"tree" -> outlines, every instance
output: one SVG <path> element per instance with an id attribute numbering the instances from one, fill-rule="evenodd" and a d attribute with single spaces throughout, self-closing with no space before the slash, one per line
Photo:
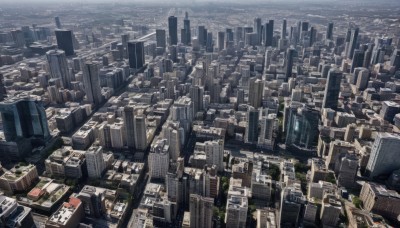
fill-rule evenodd
<path id="1" fill-rule="evenodd" d="M 267 173 L 269 175 L 270 175 L 273 180 L 278 181 L 280 180 L 280 169 L 277 165 L 273 164 L 270 163 L 269 165 L 269 169 Z"/>
<path id="2" fill-rule="evenodd" d="M 359 197 L 355 196 L 352 198 L 352 201 L 355 206 L 355 207 L 360 208 L 362 207 L 363 203 L 362 201 Z"/>

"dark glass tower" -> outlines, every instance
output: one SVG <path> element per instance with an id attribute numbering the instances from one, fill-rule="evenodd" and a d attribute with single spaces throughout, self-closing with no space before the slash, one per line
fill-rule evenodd
<path id="1" fill-rule="evenodd" d="M 284 81 L 288 81 L 288 78 L 292 76 L 292 72 L 294 57 L 295 57 L 297 52 L 296 51 L 295 49 L 289 48 L 287 51 L 286 55 L 285 66 L 285 70 L 286 80 Z"/>
<path id="2" fill-rule="evenodd" d="M 331 69 L 329 72 L 325 89 L 324 97 L 322 107 L 325 108 L 337 109 L 339 93 L 340 91 L 340 86 L 342 77 L 342 73 L 340 70 L 336 69 Z"/>
<path id="3" fill-rule="evenodd" d="M 64 51 L 66 56 L 70 56 L 74 55 L 74 49 L 73 44 L 72 31 L 68 30 L 56 30 L 55 33 L 57 41 L 58 48 Z"/>
<path id="4" fill-rule="evenodd" d="M 129 62 L 130 68 L 137 69 L 139 69 L 143 67 L 145 63 L 144 48 L 144 43 L 140 41 L 137 41 L 133 42 L 128 42 L 128 48 Z"/>
<path id="5" fill-rule="evenodd" d="M 326 39 L 331 40 L 333 39 L 333 22 L 330 22 L 327 27 L 326 35 Z"/>
<path id="6" fill-rule="evenodd" d="M 274 20 L 269 20 L 269 22 L 265 24 L 265 46 L 272 46 L 273 44 L 273 38 L 274 24 Z"/>
<path id="7" fill-rule="evenodd" d="M 161 47 L 166 48 L 166 34 L 165 30 L 159 29 L 157 29 L 156 32 L 156 39 L 157 47 Z"/>
<path id="8" fill-rule="evenodd" d="M 359 32 L 359 28 L 357 28 L 352 31 L 350 41 L 348 50 L 347 55 L 347 57 L 351 59 L 353 57 L 354 53 L 354 51 L 356 48 L 358 37 Z"/>
<path id="9" fill-rule="evenodd" d="M 170 40 L 169 41 L 170 45 L 177 45 L 178 41 L 178 26 L 177 17 L 174 16 L 170 16 L 168 19 L 169 36 Z"/>
<path id="10" fill-rule="evenodd" d="M 13 97 L 13 98 L 0 102 L 0 110 L 2 117 L 4 133 L 6 141 L 14 141 L 19 138 L 23 138 L 27 139 L 32 137 L 44 139 L 48 139 L 50 136 L 45 110 L 41 102 L 36 100 L 29 97 Z"/>

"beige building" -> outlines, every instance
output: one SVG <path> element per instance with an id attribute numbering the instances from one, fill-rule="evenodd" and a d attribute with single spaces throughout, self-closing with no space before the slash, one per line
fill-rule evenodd
<path id="1" fill-rule="evenodd" d="M 24 166 L 16 165 L 15 167 L 10 170 L 5 172 L 0 178 L 0 189 L 8 193 L 12 193 L 16 191 L 26 191 L 36 181 L 38 180 L 38 173 L 35 165 L 30 164 L 26 166 Z"/>

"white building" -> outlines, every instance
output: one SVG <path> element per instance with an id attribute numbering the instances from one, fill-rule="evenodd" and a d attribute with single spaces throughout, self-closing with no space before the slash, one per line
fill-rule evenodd
<path id="1" fill-rule="evenodd" d="M 103 175 L 102 174 L 106 167 L 104 162 L 103 155 L 103 150 L 101 146 L 91 146 L 86 152 L 85 154 L 86 162 L 88 173 L 88 177 L 91 178 L 99 178 Z"/>

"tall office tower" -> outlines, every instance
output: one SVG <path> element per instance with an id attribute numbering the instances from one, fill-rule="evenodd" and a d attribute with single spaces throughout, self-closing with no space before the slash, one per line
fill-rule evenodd
<path id="1" fill-rule="evenodd" d="M 20 138 L 29 138 L 34 137 L 46 140 L 50 137 L 50 134 L 47 121 L 45 109 L 43 107 L 41 102 L 28 97 L 13 97 L 4 101 L 0 102 L 0 110 L 3 124 L 3 128 L 4 134 L 6 141 L 14 141 Z"/>
<path id="2" fill-rule="evenodd" d="M 91 146 L 85 153 L 86 164 L 87 166 L 88 176 L 89 178 L 96 179 L 101 178 L 102 174 L 106 168 L 106 165 L 103 158 L 103 150 L 101 146 Z"/>
<path id="3" fill-rule="evenodd" d="M 389 175 L 395 170 L 400 169 L 400 157 L 398 152 L 400 147 L 400 136 L 393 134 L 388 133 L 379 133 L 374 142 L 371 149 L 371 153 L 366 169 L 366 175 L 372 178 L 382 175 Z"/>
<path id="4" fill-rule="evenodd" d="M 169 147 L 166 139 L 163 139 L 159 138 L 154 141 L 151 147 L 150 152 L 148 156 L 148 161 L 150 178 L 161 179 L 165 179 L 168 172 L 169 166 Z"/>
<path id="5" fill-rule="evenodd" d="M 260 130 L 260 134 L 258 142 L 258 144 L 262 145 L 265 148 L 269 148 L 273 149 L 274 145 L 274 137 L 275 139 L 274 133 L 278 127 L 278 123 L 275 115 L 274 117 L 272 113 L 270 115 L 262 117 L 260 121 L 261 128 Z"/>
<path id="6" fill-rule="evenodd" d="M 6 96 L 6 91 L 3 81 L 4 77 L 3 79 L 3 75 L 4 74 L 0 73 L 0 102 L 3 101 Z"/>
<path id="7" fill-rule="evenodd" d="M 254 24 L 253 29 L 254 31 L 257 35 L 257 45 L 260 45 L 262 40 L 262 25 L 261 18 L 254 18 Z"/>
<path id="8" fill-rule="evenodd" d="M 306 198 L 301 191 L 299 186 L 290 186 L 284 188 L 281 194 L 280 219 L 280 227 L 298 227 L 298 224 L 301 216 L 300 213 L 301 212 L 306 200 Z"/>
<path id="9" fill-rule="evenodd" d="M 326 39 L 329 40 L 333 40 L 333 30 L 334 26 L 333 22 L 329 22 L 327 28 L 326 35 Z"/>
<path id="10" fill-rule="evenodd" d="M 169 44 L 172 45 L 177 45 L 178 41 L 178 24 L 177 17 L 173 16 L 170 16 L 168 19 L 169 37 Z"/>
<path id="11" fill-rule="evenodd" d="M 189 90 L 189 94 L 191 99 L 193 103 L 193 113 L 196 114 L 200 111 L 203 111 L 203 103 L 204 89 L 203 87 L 195 86 L 191 86 Z"/>
<path id="12" fill-rule="evenodd" d="M 355 182 L 357 174 L 359 161 L 357 157 L 353 154 L 346 154 L 345 157 L 341 158 L 341 159 L 338 172 L 337 171 L 337 176 L 338 186 L 344 187 L 348 189 L 354 187 Z"/>
<path id="13" fill-rule="evenodd" d="M 217 171 L 223 172 L 224 168 L 223 164 L 224 150 L 224 140 L 215 140 L 213 141 L 208 141 L 204 142 L 206 158 L 206 162 L 209 167 L 211 167 L 215 164 Z"/>
<path id="14" fill-rule="evenodd" d="M 269 20 L 269 22 L 265 24 L 264 29 L 265 27 L 265 39 L 264 44 L 266 47 L 274 45 L 273 44 L 273 40 L 274 24 L 274 20 Z"/>
<path id="15" fill-rule="evenodd" d="M 281 31 L 281 39 L 286 39 L 287 29 L 287 21 L 288 20 L 284 19 L 282 24 Z"/>
<path id="16" fill-rule="evenodd" d="M 166 34 L 165 30 L 161 29 L 157 29 L 156 32 L 156 39 L 157 47 L 161 47 L 165 49 L 166 47 Z"/>
<path id="17" fill-rule="evenodd" d="M 325 88 L 324 97 L 322 107 L 325 108 L 337 109 L 338 104 L 338 100 L 340 91 L 340 87 L 343 73 L 338 69 L 331 69 L 329 72 Z"/>
<path id="18" fill-rule="evenodd" d="M 372 57 L 373 50 L 374 46 L 374 44 L 369 44 L 368 47 L 367 51 L 365 53 L 363 63 L 363 67 L 368 68 L 369 68 Z"/>
<path id="19" fill-rule="evenodd" d="M 129 64 L 130 68 L 137 69 L 139 69 L 143 67 L 145 63 L 144 44 L 144 42 L 140 41 L 137 41 L 133 42 L 128 42 L 128 46 Z"/>
<path id="20" fill-rule="evenodd" d="M 218 51 L 222 51 L 224 49 L 225 45 L 225 33 L 223 32 L 218 32 Z"/>
<path id="21" fill-rule="evenodd" d="M 369 79 L 370 77 L 370 73 L 368 69 L 364 68 L 362 68 L 358 73 L 358 75 L 356 83 L 356 87 L 360 90 L 365 90 L 368 86 Z"/>
<path id="22" fill-rule="evenodd" d="M 248 143 L 257 143 L 258 139 L 258 127 L 259 115 L 259 111 L 256 109 L 250 106 L 247 112 L 247 123 L 245 135 L 245 142 Z"/>
<path id="23" fill-rule="evenodd" d="M 314 43 L 316 39 L 317 34 L 317 30 L 312 26 L 310 30 L 310 35 L 309 37 L 310 41 L 309 45 L 311 48 Z"/>
<path id="24" fill-rule="evenodd" d="M 205 46 L 206 45 L 207 29 L 206 31 L 205 26 L 198 26 L 198 36 L 197 34 L 199 43 L 201 46 Z"/>
<path id="25" fill-rule="evenodd" d="M 130 38 L 129 34 L 122 34 L 121 37 L 121 41 L 123 48 L 123 58 L 127 58 L 128 56 L 128 43 Z"/>
<path id="26" fill-rule="evenodd" d="M 133 106 L 129 105 L 124 107 L 123 117 L 125 126 L 127 146 L 130 148 L 134 148 L 135 146 L 135 134 L 134 121 L 135 111 Z"/>
<path id="27" fill-rule="evenodd" d="M 185 40 L 184 40 L 185 42 L 181 41 L 186 45 L 190 45 L 191 41 L 191 35 L 190 20 L 187 18 L 185 18 L 184 21 L 184 34 Z"/>
<path id="28" fill-rule="evenodd" d="M 70 56 L 74 55 L 73 37 L 73 34 L 71 30 L 56 30 L 55 32 L 57 43 L 58 48 L 64 51 L 66 56 Z"/>
<path id="29" fill-rule="evenodd" d="M 230 195 L 227 200 L 226 211 L 225 219 L 226 227 L 233 228 L 239 228 L 246 227 L 246 222 L 247 218 L 246 214 L 248 209 L 248 199 L 246 196 L 238 195 Z"/>
<path id="30" fill-rule="evenodd" d="M 168 140 L 167 141 L 169 146 L 169 158 L 175 161 L 179 158 L 181 152 L 181 148 L 183 144 L 185 132 L 183 127 L 181 127 L 179 122 L 175 121 L 169 121 L 169 120 L 163 125 L 162 129 L 162 133 L 163 137 Z"/>
<path id="31" fill-rule="evenodd" d="M 13 41 L 17 47 L 24 47 L 25 43 L 24 35 L 22 31 L 20 30 L 12 30 L 11 32 L 11 36 Z"/>
<path id="32" fill-rule="evenodd" d="M 287 146 L 293 146 L 299 148 L 311 149 L 316 147 L 318 140 L 318 134 L 319 116 L 318 111 L 305 107 L 299 108 L 295 105 L 289 109 L 287 125 L 286 129 L 287 133 L 286 138 L 286 142 L 285 142 Z"/>
<path id="33" fill-rule="evenodd" d="M 396 114 L 400 113 L 400 104 L 397 103 L 392 101 L 386 101 L 382 102 L 382 107 L 380 111 L 380 117 L 385 120 L 393 124 L 394 122 L 394 118 Z"/>
<path id="34" fill-rule="evenodd" d="M 347 54 L 347 58 L 352 59 L 353 55 L 354 55 L 354 51 L 356 48 L 358 39 L 359 29 L 360 28 L 357 28 L 353 30 L 352 29 L 350 41 L 349 44 L 349 46 Z"/>
<path id="35" fill-rule="evenodd" d="M 323 227 L 337 227 L 340 215 L 342 210 L 341 201 L 333 194 L 325 194 L 322 201 L 322 205 L 320 215 L 321 223 Z"/>
<path id="36" fill-rule="evenodd" d="M 250 78 L 249 93 L 249 104 L 255 108 L 258 109 L 261 105 L 262 107 L 262 101 L 264 89 L 264 83 L 262 80 L 254 78 L 252 78 L 251 80 Z"/>
<path id="37" fill-rule="evenodd" d="M 351 33 L 351 28 L 348 28 L 345 39 L 345 46 L 344 55 L 346 58 L 349 51 L 351 37 L 352 31 Z"/>
<path id="38" fill-rule="evenodd" d="M 212 32 L 208 32 L 207 34 L 206 45 L 206 51 L 209 52 L 213 52 L 213 39 Z"/>
<path id="39" fill-rule="evenodd" d="M 288 48 L 286 53 L 285 66 L 285 80 L 287 83 L 288 79 L 292 76 L 292 70 L 293 66 L 294 58 L 297 53 L 296 50 L 292 48 Z"/>
<path id="40" fill-rule="evenodd" d="M 237 92 L 237 105 L 243 104 L 244 102 L 245 94 L 243 89 L 238 89 Z"/>
<path id="41" fill-rule="evenodd" d="M 212 228 L 213 226 L 212 220 L 213 218 L 213 212 L 214 200 L 213 198 L 205 197 L 195 194 L 190 194 L 190 203 L 189 207 L 190 213 L 190 228 Z"/>
<path id="42" fill-rule="evenodd" d="M 144 114 L 134 115 L 134 126 L 135 138 L 134 136 L 135 142 L 135 148 L 142 151 L 146 150 L 148 144 L 147 141 L 147 133 L 146 128 L 147 130 L 146 121 L 146 117 Z"/>
<path id="43" fill-rule="evenodd" d="M 234 34 L 232 29 L 228 28 L 226 30 L 226 40 L 227 44 L 229 42 L 233 42 L 234 40 Z"/>
<path id="44" fill-rule="evenodd" d="M 99 66 L 97 63 L 91 62 L 92 63 L 87 62 L 83 67 L 83 83 L 88 101 L 93 104 L 98 105 L 102 102 L 102 96 L 100 84 L 99 73 Z"/>
<path id="45" fill-rule="evenodd" d="M 365 55 L 364 51 L 357 49 L 353 51 L 355 52 L 354 53 L 353 55 L 351 68 L 350 73 L 352 73 L 356 67 L 362 67 L 363 65 L 364 59 L 364 55 Z"/>
<path id="46" fill-rule="evenodd" d="M 301 31 L 308 31 L 309 29 L 309 22 L 305 21 L 304 20 L 301 24 Z"/>
<path id="47" fill-rule="evenodd" d="M 55 24 L 57 29 L 61 29 L 61 24 L 60 19 L 57 15 L 54 19 L 55 20 Z"/>
<path id="48" fill-rule="evenodd" d="M 236 27 L 235 30 L 235 39 L 236 45 L 238 45 L 240 41 L 244 41 L 244 37 L 243 34 L 244 30 L 243 27 Z"/>
<path id="49" fill-rule="evenodd" d="M 61 78 L 63 88 L 71 88 L 71 76 L 68 67 L 68 63 L 65 54 L 65 52 L 61 50 L 51 50 L 46 53 L 46 55 L 50 70 L 50 74 L 51 78 Z"/>
<path id="50" fill-rule="evenodd" d="M 392 54 L 391 59 L 390 57 L 390 62 L 391 66 L 394 66 L 396 71 L 400 69 L 400 49 L 395 49 Z"/>

